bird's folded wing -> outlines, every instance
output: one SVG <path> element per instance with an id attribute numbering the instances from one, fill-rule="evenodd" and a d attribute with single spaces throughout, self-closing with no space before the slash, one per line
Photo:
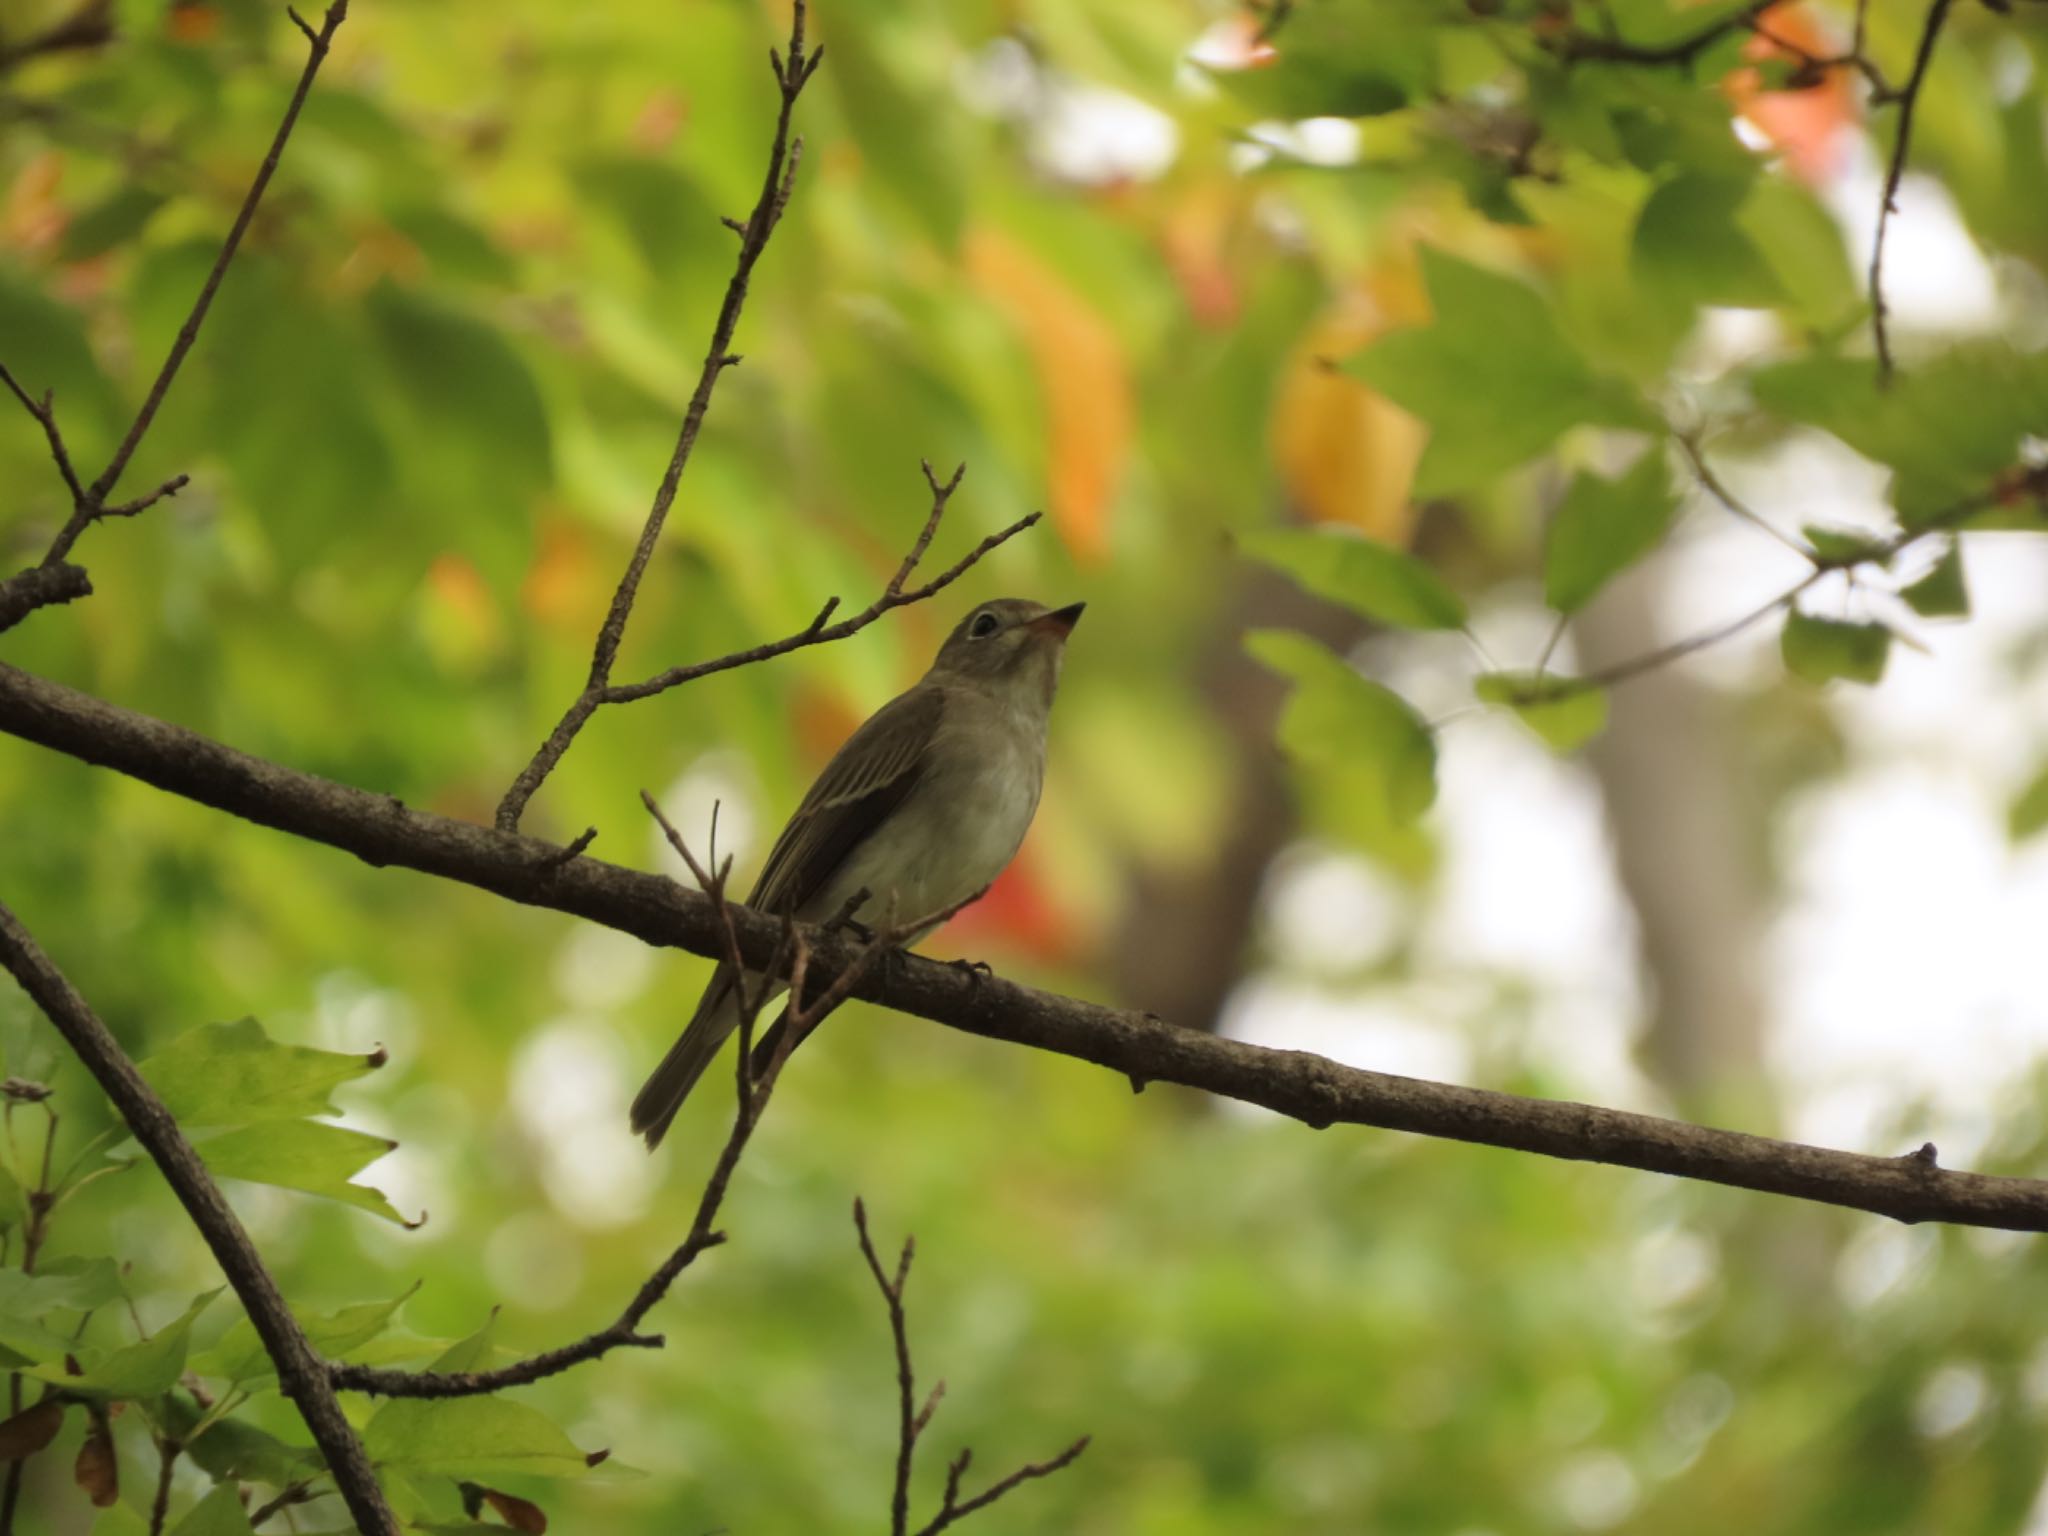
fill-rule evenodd
<path id="1" fill-rule="evenodd" d="M 922 776 L 943 710 L 943 697 L 932 687 L 912 688 L 882 708 L 859 728 L 826 766 L 770 852 L 749 905 L 771 912 L 804 912 L 858 848 L 905 801 Z"/>

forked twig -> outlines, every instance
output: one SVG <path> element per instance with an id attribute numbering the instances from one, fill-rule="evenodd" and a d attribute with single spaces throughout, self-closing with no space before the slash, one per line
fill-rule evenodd
<path id="1" fill-rule="evenodd" d="M 915 1252 L 915 1237 L 907 1235 L 892 1274 L 883 1264 L 871 1236 L 863 1200 L 855 1198 L 853 1212 L 861 1252 L 887 1307 L 895 1356 L 899 1423 L 898 1446 L 891 1497 L 891 1536 L 910 1536 L 909 1485 L 918 1441 L 926 1431 L 946 1390 L 943 1380 L 935 1385 L 921 1407 L 917 1406 L 915 1375 L 908 1336 L 904 1295 Z M 972 1498 L 960 1499 L 960 1486 L 972 1460 L 972 1450 L 963 1448 L 950 1464 L 939 1510 L 914 1536 L 933 1536 L 974 1512 L 987 1507 L 1027 1481 L 1049 1476 L 1068 1466 L 1084 1452 L 1092 1438 L 1084 1435 L 1049 1460 L 1023 1465 Z"/>

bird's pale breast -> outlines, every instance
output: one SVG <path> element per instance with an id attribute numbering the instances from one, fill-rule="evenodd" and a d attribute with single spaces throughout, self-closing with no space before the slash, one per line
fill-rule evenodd
<path id="1" fill-rule="evenodd" d="M 830 917 L 856 889 L 866 888 L 871 896 L 858 915 L 869 924 L 895 925 L 940 911 L 975 894 L 994 880 L 1014 857 L 1033 818 L 1043 781 L 1044 719 L 998 707 L 965 715 L 961 706 L 949 701 L 949 717 L 936 734 L 918 785 L 887 823 L 865 842 L 833 881 L 817 915 Z"/>

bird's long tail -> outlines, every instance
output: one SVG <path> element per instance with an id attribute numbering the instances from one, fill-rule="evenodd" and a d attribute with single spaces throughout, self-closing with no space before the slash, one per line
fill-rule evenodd
<path id="1" fill-rule="evenodd" d="M 680 1107 L 739 1020 L 738 993 L 729 970 L 722 966 L 703 996 L 689 1024 L 638 1093 L 629 1110 L 632 1129 L 643 1136 L 650 1151 L 660 1143 Z"/>

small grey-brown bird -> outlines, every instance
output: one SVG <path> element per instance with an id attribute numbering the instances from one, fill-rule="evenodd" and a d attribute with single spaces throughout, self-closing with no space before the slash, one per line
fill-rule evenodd
<path id="1" fill-rule="evenodd" d="M 859 916 L 882 928 L 940 913 L 989 886 L 1015 856 L 1034 815 L 1042 788 L 1048 722 L 1066 642 L 1084 607 L 1079 602 L 1056 610 L 1020 598 L 982 603 L 956 625 L 922 680 L 867 719 L 831 759 L 772 848 L 747 905 L 814 924 L 830 920 L 860 891 L 867 891 Z M 660 1142 L 685 1098 L 740 1019 L 733 968 L 720 964 L 683 1033 L 631 1105 L 631 1125 L 653 1149 Z"/>

